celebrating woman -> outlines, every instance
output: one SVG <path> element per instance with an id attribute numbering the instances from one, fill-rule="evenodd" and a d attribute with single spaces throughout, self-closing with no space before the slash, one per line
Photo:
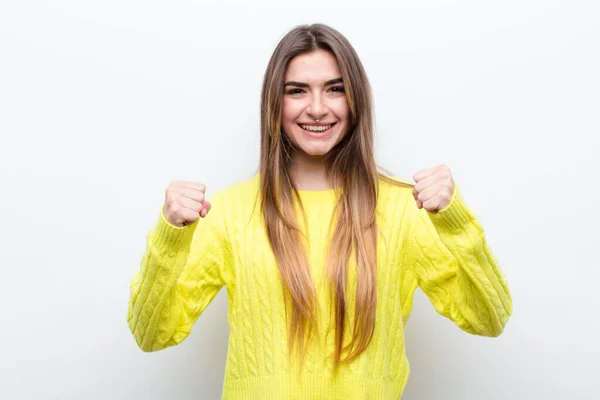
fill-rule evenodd
<path id="1" fill-rule="evenodd" d="M 166 190 L 166 198 L 155 227 L 150 231 L 140 269 L 132 281 L 128 315 L 129 326 L 142 351 L 156 351 L 181 343 L 190 333 L 194 323 L 224 285 L 228 291 L 230 332 L 223 393 L 223 399 L 400 399 L 410 373 L 404 343 L 404 328 L 412 308 L 414 291 L 420 286 L 438 312 L 471 334 L 497 336 L 503 331 L 513 307 L 505 278 L 487 242 L 481 224 L 465 203 L 448 167 L 441 165 L 415 173 L 415 185 L 378 173 L 373 152 L 373 118 L 371 92 L 365 71 L 353 47 L 342 34 L 323 24 L 293 28 L 278 44 L 267 67 L 262 88 L 260 168 L 256 176 L 215 193 L 209 203 L 203 183 L 173 181 Z"/>

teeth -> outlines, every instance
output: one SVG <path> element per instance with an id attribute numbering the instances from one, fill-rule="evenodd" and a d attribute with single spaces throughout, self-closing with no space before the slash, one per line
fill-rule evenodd
<path id="1" fill-rule="evenodd" d="M 315 132 L 322 132 L 330 128 L 333 125 L 321 126 L 317 126 L 301 125 L 302 129 Z"/>

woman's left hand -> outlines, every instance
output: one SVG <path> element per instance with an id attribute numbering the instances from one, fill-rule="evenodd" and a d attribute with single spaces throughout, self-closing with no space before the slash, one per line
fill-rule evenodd
<path id="1" fill-rule="evenodd" d="M 413 178 L 416 183 L 413 190 L 413 195 L 416 201 L 419 209 L 424 208 L 428 211 L 432 212 L 436 212 L 445 208 L 451 202 L 455 187 L 454 181 L 449 167 L 443 165 L 439 165 L 435 167 L 424 169 L 416 173 Z"/>

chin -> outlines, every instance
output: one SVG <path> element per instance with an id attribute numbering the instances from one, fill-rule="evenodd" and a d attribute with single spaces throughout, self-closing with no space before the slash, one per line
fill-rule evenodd
<path id="1" fill-rule="evenodd" d="M 295 147 L 299 150 L 304 154 L 309 157 L 322 157 L 328 154 L 334 146 L 323 143 L 318 144 L 308 143 L 301 143 Z"/>
<path id="2" fill-rule="evenodd" d="M 294 145 L 300 152 L 309 157 L 322 157 L 327 155 L 342 138 L 337 132 L 333 132 L 334 134 L 328 137 L 318 138 L 307 137 L 300 129 L 294 131 L 294 134 L 291 139 Z"/>

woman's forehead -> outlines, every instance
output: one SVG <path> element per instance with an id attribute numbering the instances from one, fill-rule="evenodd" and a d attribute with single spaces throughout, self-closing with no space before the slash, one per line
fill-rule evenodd
<path id="1" fill-rule="evenodd" d="M 287 68 L 285 76 L 285 81 L 294 81 L 306 83 L 323 83 L 327 81 L 341 77 L 340 69 L 336 58 L 329 52 L 322 50 L 315 50 L 315 51 L 294 57 L 290 62 Z"/>

